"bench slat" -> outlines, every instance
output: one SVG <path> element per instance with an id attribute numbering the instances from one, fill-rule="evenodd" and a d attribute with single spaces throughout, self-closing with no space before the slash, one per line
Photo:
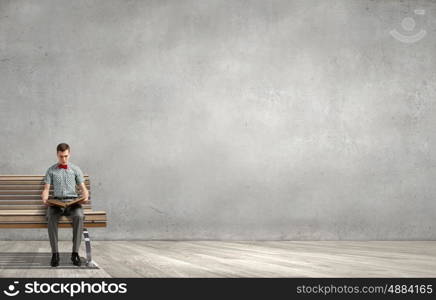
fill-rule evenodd
<path id="1" fill-rule="evenodd" d="M 41 196 L 35 195 L 17 195 L 19 196 L 13 195 L 0 195 L 0 202 L 3 200 L 41 200 L 42 202 Z M 49 199 L 53 199 L 53 197 L 49 197 Z M 91 198 L 90 196 L 89 198 Z"/>
<path id="2" fill-rule="evenodd" d="M 44 190 L 44 186 L 42 185 L 38 186 L 28 185 L 0 185 L 0 193 L 6 194 L 9 193 L 19 193 L 17 194 L 24 193 L 31 193 L 40 194 Z M 49 193 L 53 193 L 54 189 L 52 185 L 51 185 L 49 189 Z M 82 190 L 77 185 L 75 189 L 78 193 Z M 89 191 L 91 190 L 91 186 L 86 185 L 87 190 Z"/>
<path id="3" fill-rule="evenodd" d="M 31 205 L 44 205 L 42 201 L 43 200 L 3 200 L 1 201 L 0 202 L 0 206 L 2 207 L 6 207 L 12 205 L 16 206 Z M 82 202 L 82 205 L 92 205 L 92 201 L 90 199 L 90 201 L 84 204 Z"/>
<path id="4" fill-rule="evenodd" d="M 18 210 L 20 211 L 14 210 L 4 210 L 0 211 L 0 217 L 3 216 L 18 215 L 22 216 L 27 215 L 40 215 L 45 214 L 45 210 L 44 212 L 39 212 L 35 210 Z M 85 215 L 89 214 L 96 215 L 106 215 L 106 212 L 104 211 L 92 211 L 85 213 Z"/>
<path id="5" fill-rule="evenodd" d="M 47 207 L 44 205 L 1 205 L 0 203 L 0 212 L 3 210 L 47 210 Z M 82 208 L 85 209 L 92 209 L 91 205 L 87 204 L 86 205 L 82 204 Z"/>
<path id="6" fill-rule="evenodd" d="M 44 186 L 45 185 L 1 185 L 0 183 L 0 190 L 35 190 L 42 191 Z M 90 190 L 90 185 L 85 185 L 88 190 Z M 50 188 L 51 192 L 53 190 L 53 186 L 51 186 Z"/>
<path id="7" fill-rule="evenodd" d="M 4 210 L 5 209 L 9 210 L 20 209 L 18 210 L 25 209 L 47 209 L 47 208 L 44 204 L 24 205 L 14 205 L 16 204 L 9 205 L 5 205 L 0 202 L 0 210 Z M 90 209 L 92 205 L 88 204 L 82 204 L 82 208 L 85 209 Z"/>
<path id="8" fill-rule="evenodd" d="M 30 195 L 21 195 L 17 196 L 11 195 L 0 195 L 0 202 L 3 200 L 38 200 L 42 201 L 41 198 L 41 196 L 35 195 L 36 196 Z M 53 199 L 53 197 L 49 197 L 49 199 Z M 90 196 L 89 198 L 91 198 Z"/>
<path id="9" fill-rule="evenodd" d="M 21 229 L 38 228 L 48 228 L 48 224 L 40 223 L 18 223 L 20 224 L 15 223 L 11 223 L 9 224 L 5 223 L 1 224 L 0 222 L 0 228 L 12 228 L 16 229 L 23 228 Z M 103 227 L 107 227 L 107 223 L 105 222 L 89 222 L 84 221 L 84 227 L 88 228 Z M 71 228 L 74 226 L 70 223 L 59 223 L 57 228 Z"/>
<path id="10" fill-rule="evenodd" d="M 12 184 L 15 182 L 19 184 L 26 184 L 30 183 L 37 184 L 45 184 L 43 180 L 44 178 L 25 179 L 20 179 L 6 178 L 0 177 L 0 183 L 7 184 Z M 90 179 L 86 178 L 85 179 L 85 183 L 89 184 L 90 183 Z"/>
<path id="11" fill-rule="evenodd" d="M 0 190 L 0 195 L 41 195 L 42 191 L 42 189 L 40 190 Z M 53 195 L 53 190 L 49 190 L 49 195 Z M 77 190 L 76 191 L 77 193 Z"/>
<path id="12" fill-rule="evenodd" d="M 41 215 L 46 215 L 47 211 L 46 209 L 33 209 L 31 210 L 35 212 L 35 213 L 39 213 Z M 94 211 L 90 208 L 86 209 L 83 209 L 83 211 L 85 214 L 86 216 L 86 213 L 91 213 Z M 0 217 L 2 213 L 2 210 L 0 210 Z"/>
<path id="13" fill-rule="evenodd" d="M 40 181 L 44 179 L 45 175 L 26 176 L 18 176 L 4 175 L 0 175 L 0 181 L 6 181 L 10 180 L 15 181 L 25 181 L 30 180 L 34 181 L 36 180 L 40 180 Z M 89 180 L 89 175 L 84 175 L 84 179 L 87 180 Z"/>
<path id="14" fill-rule="evenodd" d="M 0 190 L 0 195 L 38 195 L 40 196 L 42 192 L 42 188 L 41 190 Z M 50 188 L 49 195 L 53 195 L 54 192 L 52 188 L 51 190 Z M 80 193 L 80 190 L 78 189 L 75 190 L 77 191 L 75 192 Z"/>
<path id="15" fill-rule="evenodd" d="M 39 200 L 2 200 L 0 201 L 0 205 L 41 205 L 42 201 L 41 199 Z M 91 199 L 89 202 L 91 202 L 88 204 L 92 204 L 92 203 Z"/>
<path id="16" fill-rule="evenodd" d="M 2 174 L 4 175 L 0 175 L 0 179 L 1 177 L 8 178 L 8 177 L 15 178 L 42 178 L 45 176 L 42 174 L 37 175 L 19 174 Z M 84 173 L 86 174 L 82 175 L 85 177 L 89 177 L 89 174 Z"/>
<path id="17" fill-rule="evenodd" d="M 12 217 L 6 217 L 0 221 L 0 224 L 10 224 L 31 223 L 40 223 L 47 224 L 47 220 L 45 216 L 30 216 L 25 218 L 23 217 L 16 219 L 16 217 L 10 218 Z M 85 218 L 84 222 L 92 223 L 95 222 L 104 222 L 108 221 L 102 216 L 89 217 L 87 219 Z M 67 218 L 66 216 L 61 216 L 59 219 L 58 224 L 61 223 L 72 223 L 72 220 Z"/>
<path id="18" fill-rule="evenodd" d="M 47 222 L 46 215 L 43 213 L 35 212 L 35 215 L 30 214 L 28 215 L 5 215 L 2 213 L 0 213 L 0 223 L 9 222 L 14 222 L 18 223 L 23 222 L 36 222 L 34 223 L 43 222 Z M 84 220 L 89 221 L 106 221 L 107 219 L 106 214 L 95 214 L 90 212 L 87 215 L 85 211 L 85 216 Z M 60 216 L 59 221 L 71 221 L 71 218 L 68 217 L 63 215 L 64 216 Z"/>
<path id="19" fill-rule="evenodd" d="M 1 186 L 8 185 L 23 185 L 44 186 L 45 184 L 45 182 L 41 181 L 1 181 L 0 179 L 0 184 Z M 90 185 L 89 181 L 85 181 L 85 185 L 88 186 Z"/>

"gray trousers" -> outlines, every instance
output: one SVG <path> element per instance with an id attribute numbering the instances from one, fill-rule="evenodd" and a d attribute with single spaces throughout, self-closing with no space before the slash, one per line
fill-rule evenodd
<path id="1" fill-rule="evenodd" d="M 54 206 L 48 206 L 47 209 L 46 218 L 48 222 L 48 233 L 52 252 L 58 252 L 58 224 L 59 218 L 63 215 L 67 216 L 72 222 L 73 226 L 73 237 L 72 241 L 73 243 L 72 252 L 79 252 L 79 251 L 83 229 L 84 212 L 81 204 L 77 204 L 65 208 Z"/>

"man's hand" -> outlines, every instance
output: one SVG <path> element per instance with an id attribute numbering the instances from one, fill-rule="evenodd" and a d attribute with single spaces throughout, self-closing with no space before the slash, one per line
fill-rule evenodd
<path id="1" fill-rule="evenodd" d="M 82 200 L 77 203 L 84 204 L 88 204 L 89 202 L 89 200 L 87 196 L 86 198 L 85 198 Z"/>

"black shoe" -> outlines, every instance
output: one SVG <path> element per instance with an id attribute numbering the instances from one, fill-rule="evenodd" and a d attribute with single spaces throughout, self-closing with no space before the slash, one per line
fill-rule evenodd
<path id="1" fill-rule="evenodd" d="M 54 252 L 52 253 L 51 266 L 54 267 L 55 267 L 59 265 L 59 254 L 58 252 Z"/>
<path id="2" fill-rule="evenodd" d="M 81 260 L 79 254 L 76 252 L 72 252 L 71 259 L 74 265 L 79 266 L 81 265 Z"/>

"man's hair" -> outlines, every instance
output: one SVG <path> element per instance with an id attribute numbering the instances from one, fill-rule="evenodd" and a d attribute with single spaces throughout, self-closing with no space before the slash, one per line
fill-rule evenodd
<path id="1" fill-rule="evenodd" d="M 58 144 L 57 148 L 57 152 L 60 152 L 58 151 L 62 152 L 68 150 L 70 151 L 70 146 L 68 144 L 64 143 L 59 143 L 61 144 Z"/>

